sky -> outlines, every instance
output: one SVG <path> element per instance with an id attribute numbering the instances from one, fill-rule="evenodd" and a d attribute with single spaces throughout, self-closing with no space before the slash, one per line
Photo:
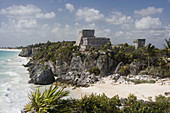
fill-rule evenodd
<path id="1" fill-rule="evenodd" d="M 48 40 L 52 42 L 61 41 L 75 41 L 79 35 L 79 31 L 83 29 L 95 29 L 95 37 L 105 37 L 110 38 L 112 44 L 129 43 L 127 44 L 132 45 L 134 39 L 146 39 L 146 44 L 151 43 L 158 48 L 164 48 L 165 39 L 170 39 L 170 0 L 0 0 L 0 47 L 11 47 L 31 45 L 31 44 L 47 42 Z"/>

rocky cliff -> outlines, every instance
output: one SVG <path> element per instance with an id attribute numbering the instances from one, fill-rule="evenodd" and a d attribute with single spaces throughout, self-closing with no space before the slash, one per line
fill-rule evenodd
<path id="1" fill-rule="evenodd" d="M 29 67 L 28 70 L 30 75 L 31 81 L 30 79 L 29 83 L 40 84 L 49 84 L 53 82 L 54 82 L 54 78 L 56 75 L 57 80 L 73 84 L 77 86 L 88 86 L 89 83 L 93 83 L 103 76 L 107 76 L 109 73 L 113 72 L 116 65 L 113 60 L 112 55 L 115 53 L 109 52 L 110 56 L 105 52 L 89 52 L 85 53 L 80 53 L 82 54 L 73 53 L 72 52 L 70 61 L 68 61 L 60 60 L 60 59 L 53 62 L 49 60 L 42 63 L 40 60 L 30 60 L 25 66 L 25 67 Z M 30 53 L 30 49 L 23 49 L 23 51 L 21 51 L 20 56 L 33 56 L 32 54 L 28 54 Z"/>
<path id="2" fill-rule="evenodd" d="M 162 77 L 170 77 L 170 69 L 169 67 L 162 57 L 170 57 L 166 56 L 160 52 L 156 49 L 149 53 L 146 48 L 142 48 L 137 50 L 135 50 L 134 46 L 129 46 L 125 44 L 120 47 L 113 48 L 108 50 L 106 46 L 100 50 L 96 50 L 92 49 L 88 51 L 84 52 L 79 51 L 78 47 L 72 45 L 76 42 L 59 42 L 55 43 L 47 42 L 49 43 L 29 47 L 23 49 L 19 55 L 25 57 L 29 57 L 33 58 L 24 66 L 28 68 L 28 72 L 29 70 L 31 81 L 30 79 L 29 83 L 40 84 L 52 84 L 55 80 L 64 82 L 78 86 L 88 86 L 89 84 L 99 80 L 102 77 L 115 73 L 119 74 L 118 78 L 121 76 L 134 75 L 143 74 Z"/>

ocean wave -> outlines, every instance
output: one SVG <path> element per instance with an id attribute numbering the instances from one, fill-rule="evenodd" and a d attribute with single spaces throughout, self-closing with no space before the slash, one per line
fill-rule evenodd
<path id="1" fill-rule="evenodd" d="M 14 76 L 19 76 L 19 74 L 15 72 L 9 71 L 8 72 L 4 72 L 5 75 Z"/>
<path id="2" fill-rule="evenodd" d="M 0 113 L 20 113 L 22 109 L 23 109 L 25 104 L 29 101 L 28 97 L 28 93 L 31 91 L 33 91 L 35 86 L 31 84 L 28 84 L 29 77 L 28 73 L 27 68 L 23 67 L 22 64 L 25 64 L 29 61 L 26 59 L 21 57 L 15 56 L 13 57 L 9 56 L 8 58 L 0 59 L 0 77 L 1 75 L 0 82 Z M 0 58 L 2 57 L 1 55 Z"/>

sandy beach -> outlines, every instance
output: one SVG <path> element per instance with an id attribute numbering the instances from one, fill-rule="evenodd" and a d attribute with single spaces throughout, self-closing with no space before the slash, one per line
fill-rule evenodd
<path id="1" fill-rule="evenodd" d="M 23 49 L 0 49 L 0 51 L 21 51 Z"/>
<path id="2" fill-rule="evenodd" d="M 126 98 L 130 95 L 128 94 L 134 94 L 139 99 L 148 100 L 148 97 L 152 97 L 153 101 L 155 97 L 156 96 L 160 95 L 160 94 L 165 96 L 165 92 L 170 92 L 170 85 L 151 84 L 144 84 L 132 85 L 120 84 L 118 85 L 112 84 L 112 80 L 110 80 L 106 78 L 104 81 L 106 82 L 104 83 L 99 82 L 95 84 L 94 84 L 91 86 L 86 88 L 82 87 L 72 90 L 68 88 L 70 91 L 70 95 L 71 97 L 80 99 L 82 97 L 86 95 L 88 96 L 89 95 L 92 93 L 97 94 L 101 94 L 105 93 L 108 97 L 112 97 L 116 95 L 120 95 L 118 96 L 122 98 Z"/>

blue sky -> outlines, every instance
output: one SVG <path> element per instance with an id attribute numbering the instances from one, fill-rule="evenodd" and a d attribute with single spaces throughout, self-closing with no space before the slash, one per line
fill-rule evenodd
<path id="1" fill-rule="evenodd" d="M 157 48 L 163 48 L 163 44 L 165 43 L 165 37 L 166 39 L 170 38 L 170 0 L 0 0 L 0 47 L 5 46 L 23 46 L 37 43 L 42 42 L 52 41 L 75 40 L 78 36 L 79 30 L 86 29 L 95 29 L 95 36 L 103 37 L 107 37 L 111 39 L 112 44 L 127 43 L 132 45 L 133 39 L 140 38 L 145 38 L 147 44 L 150 43 L 154 44 Z"/>

